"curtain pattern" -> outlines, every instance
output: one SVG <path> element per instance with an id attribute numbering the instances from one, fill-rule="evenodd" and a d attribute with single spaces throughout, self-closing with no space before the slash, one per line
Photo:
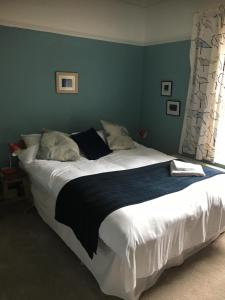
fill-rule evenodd
<path id="1" fill-rule="evenodd" d="M 225 26 L 224 22 L 225 12 L 225 6 L 221 5 L 217 11 L 211 12 L 199 13 L 195 15 L 192 35 L 190 57 L 191 67 L 191 71 L 187 101 L 181 140 L 179 152 L 194 155 L 196 159 L 202 160 L 213 161 L 215 153 L 215 145 L 217 134 L 218 121 L 225 102 L 222 96 L 225 87 L 224 74 L 225 34 Z"/>

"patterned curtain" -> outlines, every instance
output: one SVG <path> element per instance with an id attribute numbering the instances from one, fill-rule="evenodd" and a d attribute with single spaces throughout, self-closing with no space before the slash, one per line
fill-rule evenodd
<path id="1" fill-rule="evenodd" d="M 224 109 L 224 104 L 225 100 L 223 96 L 225 85 L 224 75 L 225 35 L 225 26 L 224 22 L 225 12 L 225 6 L 221 5 L 217 10 L 196 14 L 194 18 L 194 23 L 192 36 L 190 57 L 191 67 L 191 73 L 183 127 L 179 152 L 193 155 L 196 159 L 201 160 L 214 161 L 215 151 L 215 144 L 217 136 L 218 123 L 221 114 Z"/>

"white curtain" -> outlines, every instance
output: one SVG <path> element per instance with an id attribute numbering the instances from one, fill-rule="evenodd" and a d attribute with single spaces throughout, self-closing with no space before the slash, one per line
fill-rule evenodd
<path id="1" fill-rule="evenodd" d="M 197 159 L 213 162 L 215 157 L 215 148 L 220 117 L 223 113 L 225 100 L 223 96 L 225 85 L 224 71 L 225 39 L 225 25 L 224 21 L 225 13 L 225 6 L 221 5 L 215 10 L 195 14 L 192 36 L 190 56 L 191 70 L 188 95 L 187 100 L 179 152 L 193 155 Z"/>

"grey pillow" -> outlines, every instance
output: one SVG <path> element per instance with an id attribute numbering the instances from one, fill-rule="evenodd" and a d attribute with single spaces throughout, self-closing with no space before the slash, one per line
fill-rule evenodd
<path id="1" fill-rule="evenodd" d="M 73 161 L 78 160 L 80 156 L 79 152 L 79 148 L 77 144 L 70 138 L 65 134 L 61 132 L 55 131 L 49 131 L 51 132 L 46 132 L 42 135 L 40 143 L 39 151 L 37 157 L 40 159 L 48 160 L 67 161 Z"/>
<path id="2" fill-rule="evenodd" d="M 133 141 L 129 135 L 128 136 L 128 132 L 126 128 L 117 124 L 112 123 L 101 120 L 101 123 L 103 127 L 105 132 L 108 145 L 111 150 L 122 150 L 135 148 L 135 145 Z"/>

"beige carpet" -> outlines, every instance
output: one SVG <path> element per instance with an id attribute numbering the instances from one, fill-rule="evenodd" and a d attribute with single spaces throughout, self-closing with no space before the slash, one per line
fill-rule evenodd
<path id="1" fill-rule="evenodd" d="M 95 300 L 114 300 L 119 298 L 104 295 L 100 290 L 96 282 L 90 273 L 47 225 L 45 225 L 34 209 L 28 213 L 24 213 L 25 204 L 21 203 L 12 205 L 4 205 L 0 204 L 0 300 Z M 225 300 L 225 234 L 223 234 L 211 245 L 186 261 L 182 266 L 171 269 L 165 272 L 154 287 L 147 291 L 142 296 L 140 300 Z"/>

